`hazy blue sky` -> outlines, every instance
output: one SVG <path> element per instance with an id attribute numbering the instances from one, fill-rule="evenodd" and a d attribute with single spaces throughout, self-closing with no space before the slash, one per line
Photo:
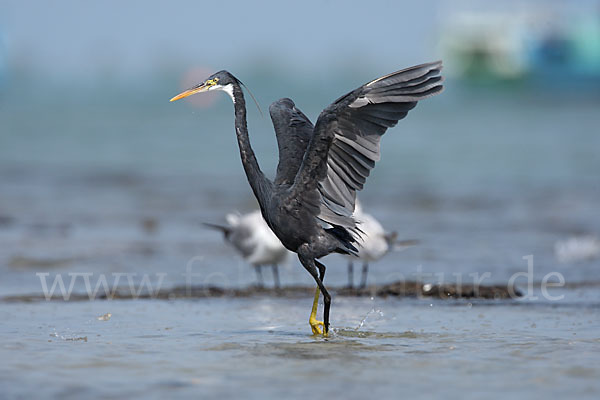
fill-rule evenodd
<path id="1" fill-rule="evenodd" d="M 411 1 L 343 1 L 311 0 L 288 2 L 278 0 L 225 2 L 189 0 L 168 1 L 114 0 L 92 1 L 70 0 L 45 1 L 3 0 L 0 4 L 0 37 L 7 66 L 21 68 L 27 67 L 51 76 L 62 78 L 86 78 L 101 72 L 127 77 L 144 76 L 158 68 L 195 65 L 213 68 L 231 68 L 233 64 L 266 62 L 312 71 L 340 62 L 367 63 L 376 62 L 390 68 L 440 58 L 438 42 L 442 25 L 458 10 L 468 11 L 494 8 L 505 13 L 531 5 L 552 5 L 558 2 L 542 1 L 508 1 L 498 5 L 487 1 L 447 1 L 441 0 Z M 588 5 L 598 2 L 582 1 Z"/>
<path id="2" fill-rule="evenodd" d="M 0 27 L 11 62 L 37 64 L 52 74 L 67 75 L 84 75 L 99 69 L 116 68 L 118 73 L 140 73 L 172 63 L 194 63 L 202 65 L 225 65 L 244 59 L 255 60 L 270 57 L 311 69 L 322 60 L 327 63 L 341 54 L 357 58 L 378 56 L 389 60 L 406 59 L 421 60 L 436 57 L 433 45 L 435 20 L 437 1 L 427 1 L 418 7 L 413 2 L 404 7 L 393 1 L 346 2 L 340 1 L 303 1 L 292 4 L 282 1 L 251 1 L 227 2 L 183 0 L 166 2 L 144 1 L 87 1 L 71 0 L 49 1 L 18 1 L 2 2 Z"/>

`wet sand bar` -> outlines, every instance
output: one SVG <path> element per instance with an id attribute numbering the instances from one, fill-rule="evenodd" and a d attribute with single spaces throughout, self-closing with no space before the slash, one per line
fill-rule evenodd
<path id="1" fill-rule="evenodd" d="M 521 296 L 521 292 L 516 288 L 510 290 L 506 285 L 481 285 L 477 286 L 470 284 L 425 284 L 413 281 L 398 281 L 389 284 L 381 285 L 373 285 L 363 288 L 331 287 L 330 290 L 334 296 L 357 297 L 384 297 L 413 298 L 418 297 L 448 299 L 508 299 Z M 170 288 L 162 288 L 155 292 L 143 292 L 138 295 L 128 287 L 123 287 L 115 290 L 114 295 L 108 296 L 104 293 L 98 293 L 97 299 L 151 299 L 202 298 L 246 298 L 260 296 L 290 297 L 288 298 L 311 296 L 314 292 L 314 287 L 308 286 L 286 286 L 278 289 L 274 288 L 252 286 L 240 288 L 224 288 L 216 286 L 187 286 L 183 285 Z M 47 300 L 43 294 L 28 294 L 1 297 L 0 301 L 9 302 L 31 302 Z M 74 293 L 66 300 L 60 295 L 53 295 L 49 300 L 65 301 L 80 301 L 91 300 L 87 293 Z"/>

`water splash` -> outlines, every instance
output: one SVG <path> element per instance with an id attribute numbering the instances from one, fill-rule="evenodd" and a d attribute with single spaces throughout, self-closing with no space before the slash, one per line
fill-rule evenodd
<path id="1" fill-rule="evenodd" d="M 365 316 L 354 330 L 357 331 L 362 328 L 369 317 L 369 316 L 373 314 L 377 314 L 381 317 L 385 316 L 384 315 L 384 313 L 379 309 L 372 308 Z"/>

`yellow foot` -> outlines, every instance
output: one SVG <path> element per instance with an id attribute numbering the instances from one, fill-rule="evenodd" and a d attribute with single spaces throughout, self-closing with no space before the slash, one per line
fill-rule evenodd
<path id="1" fill-rule="evenodd" d="M 311 327 L 313 335 L 319 335 L 323 334 L 324 323 L 321 321 L 316 320 L 316 318 L 309 318 L 309 323 Z"/>

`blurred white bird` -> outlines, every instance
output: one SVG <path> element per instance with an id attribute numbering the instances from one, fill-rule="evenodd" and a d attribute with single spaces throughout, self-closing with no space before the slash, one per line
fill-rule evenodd
<path id="1" fill-rule="evenodd" d="M 366 286 L 369 262 L 376 261 L 392 250 L 402 250 L 417 244 L 418 240 L 407 240 L 397 241 L 398 232 L 386 232 L 380 223 L 371 215 L 363 212 L 362 207 L 357 199 L 355 205 L 354 218 L 360 223 L 359 227 L 362 232 L 361 237 L 358 242 L 358 258 L 363 261 L 360 285 L 361 289 Z M 353 288 L 353 262 L 356 257 L 347 256 L 349 261 L 348 268 L 348 286 Z"/>
<path id="2" fill-rule="evenodd" d="M 224 226 L 216 224 L 204 223 L 205 226 L 222 231 L 226 240 L 241 254 L 245 261 L 253 265 L 255 268 L 259 285 L 263 286 L 262 272 L 261 269 L 263 265 L 271 265 L 273 273 L 274 283 L 275 287 L 280 288 L 278 269 L 279 264 L 286 261 L 290 253 L 281 243 L 268 226 L 262 216 L 260 210 L 255 211 L 244 215 L 234 214 L 229 214 L 225 217 L 229 226 Z"/>
<path id="3" fill-rule="evenodd" d="M 600 256 L 600 240 L 598 237 L 591 235 L 584 235 L 582 236 L 577 236 L 556 242 L 554 248 L 557 259 L 562 263 L 578 262 L 581 261 L 591 260 Z"/>

